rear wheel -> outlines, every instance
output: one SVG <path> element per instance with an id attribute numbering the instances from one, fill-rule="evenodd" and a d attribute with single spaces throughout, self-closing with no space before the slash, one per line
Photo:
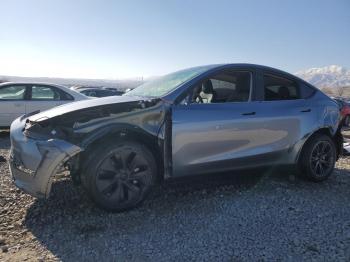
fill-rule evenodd
<path id="1" fill-rule="evenodd" d="M 103 145 L 93 152 L 86 166 L 83 176 L 83 183 L 89 194 L 99 207 L 111 211 L 120 211 L 129 209 L 135 207 L 143 201 L 155 183 L 157 172 L 157 167 L 152 153 L 143 145 L 131 142 L 123 142 L 109 145 Z"/>
<path id="2" fill-rule="evenodd" d="M 309 180 L 317 182 L 322 181 L 326 179 L 330 176 L 333 171 L 335 165 L 336 159 L 336 148 L 333 141 L 329 136 L 323 135 L 315 135 L 307 142 L 301 156 L 300 163 L 300 171 L 303 176 Z"/>

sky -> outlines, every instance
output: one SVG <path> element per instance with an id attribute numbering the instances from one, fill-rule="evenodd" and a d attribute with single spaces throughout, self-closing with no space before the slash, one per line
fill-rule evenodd
<path id="1" fill-rule="evenodd" d="M 124 78 L 161 75 L 180 69 L 200 65 L 220 63 L 253 63 L 272 66 L 292 73 L 304 69 L 334 64 L 344 66 L 350 69 L 350 0 L 211 0 L 158 0 L 121 1 L 115 0 L 0 0 L 1 11 L 0 20 L 0 75 L 120 79 Z"/>

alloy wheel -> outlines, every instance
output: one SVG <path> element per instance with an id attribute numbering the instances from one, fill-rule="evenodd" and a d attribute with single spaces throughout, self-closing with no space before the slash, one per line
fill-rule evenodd
<path id="1" fill-rule="evenodd" d="M 139 153 L 131 148 L 123 148 L 107 156 L 102 162 L 98 169 L 96 177 L 96 186 L 98 191 L 105 198 L 111 201 L 123 204 L 138 202 L 142 197 L 146 188 L 148 187 L 151 182 L 150 175 L 151 170 L 148 161 Z"/>
<path id="2" fill-rule="evenodd" d="M 334 155 L 332 146 L 329 141 L 318 141 L 314 146 L 311 153 L 311 159 L 310 157 L 311 167 L 312 171 L 314 172 L 316 176 L 321 177 L 326 176 L 333 167 L 334 161 Z"/>

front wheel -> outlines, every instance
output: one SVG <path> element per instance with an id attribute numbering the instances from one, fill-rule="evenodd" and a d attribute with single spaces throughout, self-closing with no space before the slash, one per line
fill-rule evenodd
<path id="1" fill-rule="evenodd" d="M 155 183 L 157 172 L 157 167 L 152 153 L 144 146 L 140 144 L 131 142 L 120 142 L 120 143 L 109 145 L 103 145 L 95 151 L 92 152 L 92 156 L 86 166 L 84 174 L 83 183 L 89 194 L 99 207 L 109 211 L 122 211 L 135 207 L 143 201 Z"/>
<path id="2" fill-rule="evenodd" d="M 325 180 L 330 176 L 333 171 L 335 165 L 336 159 L 336 148 L 333 141 L 329 136 L 323 135 L 315 135 L 308 140 L 301 155 L 300 164 L 300 171 L 303 176 L 308 179 L 315 182 L 319 182 Z"/>

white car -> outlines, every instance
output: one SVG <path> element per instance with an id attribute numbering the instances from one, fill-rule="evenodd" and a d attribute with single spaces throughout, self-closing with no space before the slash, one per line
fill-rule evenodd
<path id="1" fill-rule="evenodd" d="M 56 106 L 76 101 L 89 99 L 88 97 L 66 87 L 60 85 L 44 83 L 15 83 L 7 82 L 0 84 L 0 127 L 9 127 L 14 119 L 22 115 L 37 111 L 43 111 Z"/>

